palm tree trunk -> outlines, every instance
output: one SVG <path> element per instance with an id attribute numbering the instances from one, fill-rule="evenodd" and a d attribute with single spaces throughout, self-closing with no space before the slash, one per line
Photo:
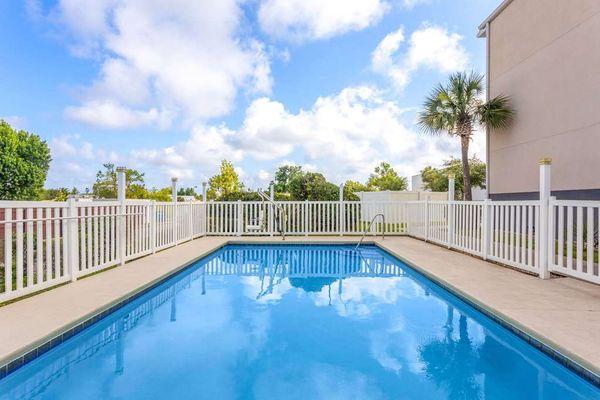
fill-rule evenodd
<path id="1" fill-rule="evenodd" d="M 471 201 L 472 199 L 471 182 L 469 162 L 469 157 L 468 153 L 469 147 L 470 136 L 462 133 L 461 138 L 461 151 L 462 161 L 463 183 L 463 199 L 466 201 Z"/>

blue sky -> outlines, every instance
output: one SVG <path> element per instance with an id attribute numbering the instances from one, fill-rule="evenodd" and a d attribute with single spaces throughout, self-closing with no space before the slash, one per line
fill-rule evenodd
<path id="1" fill-rule="evenodd" d="M 454 140 L 422 136 L 414 126 L 415 114 L 428 91 L 455 70 L 485 71 L 485 41 L 475 37 L 477 25 L 497 6 L 500 0 L 287 0 L 217 1 L 98 0 L 91 3 L 81 0 L 9 0 L 0 3 L 0 116 L 16 126 L 41 135 L 51 146 L 53 158 L 47 186 L 90 186 L 102 162 L 113 162 L 142 170 L 149 186 L 168 186 L 170 176 L 178 176 L 184 185 L 197 185 L 215 172 L 220 158 L 232 159 L 248 187 L 265 185 L 279 164 L 296 163 L 321 172 L 337 184 L 348 179 L 365 180 L 377 162 L 388 161 L 406 177 L 459 152 Z M 472 145 L 472 153 L 484 157 L 484 139 L 478 134 Z"/>

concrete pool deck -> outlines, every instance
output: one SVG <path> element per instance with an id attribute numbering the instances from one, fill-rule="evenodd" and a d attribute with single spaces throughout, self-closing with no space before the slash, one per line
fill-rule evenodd
<path id="1" fill-rule="evenodd" d="M 541 279 L 464 254 L 408 237 L 388 237 L 383 240 L 368 237 L 365 243 L 375 243 L 432 279 L 571 359 L 595 374 L 600 376 L 600 286 L 568 278 Z M 0 308 L 0 366 L 4 366 L 87 320 L 144 290 L 191 263 L 228 243 L 282 243 L 281 238 L 263 237 L 204 237 L 133 261 L 127 264 L 7 305 Z M 288 237 L 284 243 L 356 243 L 359 237 Z"/>

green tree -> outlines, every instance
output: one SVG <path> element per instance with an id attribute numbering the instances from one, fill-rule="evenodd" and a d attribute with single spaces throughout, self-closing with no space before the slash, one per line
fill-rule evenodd
<path id="1" fill-rule="evenodd" d="M 187 188 L 179 188 L 177 193 L 179 197 L 180 196 L 193 196 L 197 199 L 201 197 L 201 196 L 198 195 L 193 187 L 189 187 Z"/>
<path id="2" fill-rule="evenodd" d="M 289 193 L 290 190 L 289 187 L 291 181 L 295 176 L 300 175 L 304 173 L 301 166 L 291 165 L 283 165 L 278 168 L 275 173 L 274 178 L 274 182 L 275 186 L 274 188 L 276 193 Z"/>
<path id="3" fill-rule="evenodd" d="M 45 182 L 51 159 L 49 147 L 40 137 L 22 130 L 15 130 L 6 121 L 0 120 L 0 199 L 7 200 L 33 200 L 39 198 Z"/>
<path id="4" fill-rule="evenodd" d="M 334 201 L 339 199 L 339 190 L 338 186 L 327 181 L 321 173 L 309 172 L 307 173 L 294 175 L 289 184 L 289 188 L 290 194 L 293 200 L 329 201 Z"/>
<path id="5" fill-rule="evenodd" d="M 447 84 L 437 86 L 426 99 L 418 118 L 418 124 L 424 132 L 434 134 L 446 133 L 460 139 L 461 145 L 461 154 L 463 186 L 464 187 L 463 196 L 465 200 L 472 200 L 469 166 L 469 145 L 475 128 L 479 125 L 483 125 L 489 130 L 496 130 L 508 127 L 514 118 L 515 112 L 511 105 L 511 101 L 509 97 L 501 95 L 495 97 L 486 102 L 482 101 L 484 75 L 480 74 L 459 72 L 451 75 Z"/>
<path id="6" fill-rule="evenodd" d="M 373 174 L 371 174 L 367 182 L 367 187 L 369 190 L 376 191 L 388 190 L 399 191 L 406 190 L 408 186 L 406 177 L 400 177 L 388 162 L 381 162 L 375 169 Z"/>
<path id="7" fill-rule="evenodd" d="M 99 198 L 117 198 L 117 174 L 115 166 L 111 163 L 103 164 L 104 169 L 97 172 L 96 177 L 96 181 L 93 186 L 92 193 Z M 126 179 L 126 198 L 135 199 L 144 199 L 148 198 L 148 191 L 145 186 L 144 181 L 144 174 L 134 169 L 126 169 L 125 173 Z"/>
<path id="8" fill-rule="evenodd" d="M 442 168 L 437 168 L 430 166 L 425 167 L 421 172 L 422 179 L 424 188 L 433 191 L 439 191 L 443 192 L 448 190 L 448 175 L 453 174 L 456 180 L 455 188 L 456 194 L 459 198 L 463 197 L 462 163 L 460 159 L 454 158 L 448 160 L 444 160 Z M 474 156 L 469 159 L 469 170 L 471 175 L 470 179 L 472 186 L 485 189 L 486 177 L 486 164 Z"/>
<path id="9" fill-rule="evenodd" d="M 209 199 L 213 199 L 236 192 L 239 192 L 243 190 L 243 184 L 240 182 L 239 177 L 232 163 L 226 160 L 222 160 L 220 167 L 220 172 L 216 175 L 210 178 L 208 183 L 209 185 L 207 196 Z"/>
<path id="10" fill-rule="evenodd" d="M 70 195 L 75 195 L 79 193 L 77 189 L 73 187 L 70 191 L 68 188 L 61 187 L 63 188 L 57 188 L 43 189 L 40 194 L 39 199 L 41 200 L 62 201 L 66 201 Z"/>
<path id="11" fill-rule="evenodd" d="M 354 193 L 358 192 L 362 192 L 369 191 L 366 185 L 355 181 L 349 180 L 344 183 L 344 200 L 351 201 L 357 201 L 361 199 Z"/>
<path id="12" fill-rule="evenodd" d="M 159 189 L 153 188 L 152 190 L 148 191 L 147 197 L 148 199 L 160 202 L 168 202 L 172 200 L 172 188 L 170 187 L 164 187 L 166 188 Z"/>

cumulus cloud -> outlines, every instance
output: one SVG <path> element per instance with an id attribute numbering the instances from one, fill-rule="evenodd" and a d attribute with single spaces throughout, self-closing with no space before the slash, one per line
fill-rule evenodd
<path id="1" fill-rule="evenodd" d="M 244 16 L 238 0 L 209 1 L 180 1 L 164 2 L 140 0 L 99 0 L 92 2 L 77 0 L 61 0 L 51 14 L 69 34 L 72 52 L 77 55 L 102 60 L 99 77 L 81 92 L 82 103 L 67 108 L 66 115 L 78 121 L 107 128 L 122 128 L 146 125 L 168 126 L 177 115 L 190 125 L 210 118 L 223 116 L 230 112 L 240 91 L 251 93 L 269 93 L 272 85 L 269 57 L 263 43 L 251 38 L 242 38 L 239 31 Z"/>
<path id="2" fill-rule="evenodd" d="M 333 96 L 319 97 L 310 108 L 296 113 L 289 112 L 281 103 L 268 98 L 258 98 L 247 108 L 244 120 L 239 129 L 234 130 L 222 125 L 214 127 L 203 126 L 196 128 L 188 140 L 166 148 L 140 150 L 132 153 L 134 159 L 138 162 L 159 166 L 162 170 L 189 177 L 201 175 L 208 176 L 223 158 L 239 162 L 268 162 L 272 165 L 279 165 L 290 159 L 319 171 L 325 172 L 328 178 L 336 182 L 352 179 L 364 180 L 379 161 L 388 161 L 404 175 L 416 173 L 427 164 L 437 164 L 450 154 L 458 154 L 459 148 L 456 141 L 444 136 L 436 137 L 426 136 L 414 131 L 406 110 L 401 108 L 394 102 L 386 99 L 381 91 L 369 86 L 348 87 Z M 269 176 L 262 171 L 252 182 L 265 181 Z"/>
<path id="3" fill-rule="evenodd" d="M 259 5 L 258 18 L 261 28 L 268 34 L 276 38 L 292 40 L 322 39 L 331 37 L 351 31 L 358 31 L 377 23 L 390 8 L 389 3 L 383 0 L 265 0 Z"/>
<path id="4" fill-rule="evenodd" d="M 372 67 L 375 71 L 385 75 L 390 78 L 398 90 L 402 90 L 410 81 L 411 75 L 420 69 L 429 69 L 447 73 L 464 70 L 468 66 L 469 60 L 468 53 L 461 43 L 462 37 L 456 33 L 450 33 L 444 27 L 426 25 L 411 34 L 405 50 L 401 49 L 406 39 L 403 28 L 388 34 L 379 44 L 373 52 L 371 61 Z"/>

